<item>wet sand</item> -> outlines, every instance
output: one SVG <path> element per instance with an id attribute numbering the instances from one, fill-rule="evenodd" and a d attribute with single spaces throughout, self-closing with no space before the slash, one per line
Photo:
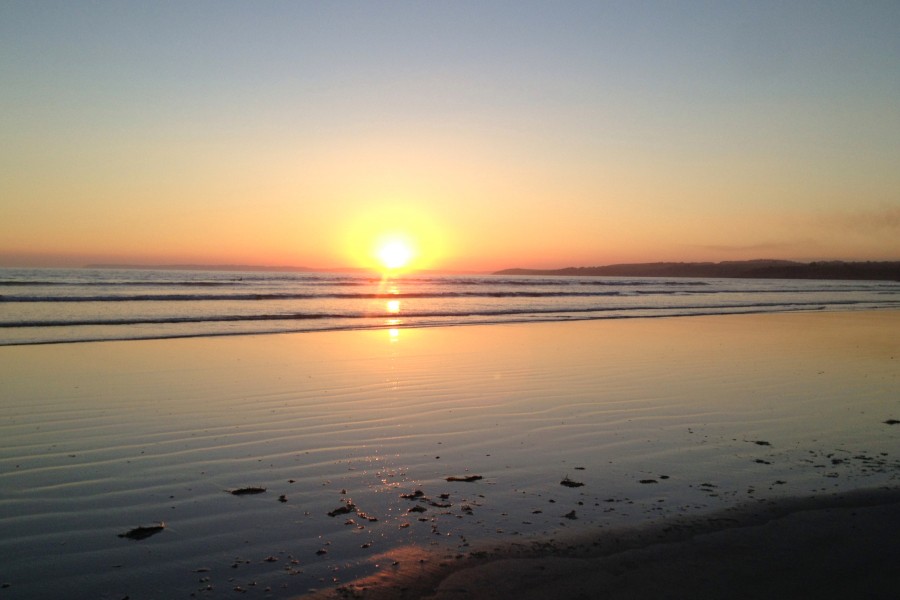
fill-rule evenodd
<path id="1" fill-rule="evenodd" d="M 379 574 L 335 589 L 302 597 L 308 600 L 351 598 L 378 600 L 397 598 L 444 600 L 539 600 L 555 598 L 592 599 L 719 598 L 896 598 L 900 589 L 900 488 L 857 491 L 820 497 L 790 498 L 739 506 L 722 511 L 596 534 L 492 547 L 462 557 L 400 549 L 381 558 L 390 565 Z"/>
<path id="2" fill-rule="evenodd" d="M 900 311 L 725 316 L 374 331 L 0 348 L 0 582 L 3 599 L 224 597 L 295 598 L 317 590 L 327 597 L 415 598 L 712 597 L 809 596 L 768 592 L 794 585 L 817 592 L 880 589 L 892 582 L 876 562 L 895 558 L 897 531 L 896 491 L 858 497 L 856 490 L 896 489 L 900 478 L 900 412 Z M 793 579 L 797 565 L 804 565 L 805 579 Z"/>
<path id="3" fill-rule="evenodd" d="M 586 599 L 809 598 L 842 599 L 850 598 L 893 599 L 900 593 L 900 487 L 884 487 L 806 496 L 787 496 L 736 504 L 722 509 L 666 519 L 648 524 L 576 534 L 570 532 L 527 542 L 499 544 L 464 553 L 427 552 L 419 548 L 403 548 L 379 557 L 382 568 L 378 574 L 332 589 L 301 597 L 310 600 L 357 598 L 372 600 L 399 598 L 442 600 L 537 600 L 561 598 Z M 794 324 L 808 319 L 809 325 L 844 319 L 848 325 L 843 343 L 858 354 L 889 353 L 895 361 L 894 350 L 879 342 L 868 347 L 856 337 L 846 315 L 801 316 Z M 829 332 L 826 337 L 836 341 L 841 329 Z M 882 424 L 900 427 L 893 418 Z M 900 372 L 892 366 L 894 380 Z M 830 458 L 836 465 L 845 460 Z M 886 315 L 869 314 L 868 319 Z"/>
<path id="4" fill-rule="evenodd" d="M 853 494 L 838 498 L 782 501 L 761 511 L 758 506 L 715 515 L 679 525 L 657 526 L 636 538 L 631 534 L 635 548 L 626 551 L 614 550 L 581 558 L 567 558 L 554 553 L 538 558 L 497 561 L 456 573 L 440 583 L 434 598 L 696 598 L 895 598 L 900 590 L 900 575 L 896 567 L 900 562 L 900 489 L 889 493 Z"/>

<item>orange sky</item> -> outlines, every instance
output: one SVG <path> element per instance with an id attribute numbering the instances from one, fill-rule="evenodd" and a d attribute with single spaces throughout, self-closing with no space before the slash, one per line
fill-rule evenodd
<path id="1" fill-rule="evenodd" d="M 816 3 L 727 6 L 572 2 L 563 9 L 525 2 L 513 9 L 505 3 L 364 6 L 269 4 L 262 7 L 211 4 L 141 7 L 100 2 L 89 6 L 5 4 L 0 14 L 0 266 L 75 265 L 95 262 L 241 264 L 335 267 L 370 265 L 377 239 L 401 233 L 418 248 L 415 267 L 482 271 L 513 267 L 556 267 L 664 260 L 731 260 L 756 258 L 900 260 L 900 41 L 900 10 L 892 3 L 815 10 Z"/>

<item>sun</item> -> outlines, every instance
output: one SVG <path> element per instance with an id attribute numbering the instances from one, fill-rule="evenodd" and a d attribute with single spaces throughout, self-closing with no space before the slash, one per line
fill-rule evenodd
<path id="1" fill-rule="evenodd" d="M 426 201 L 382 200 L 375 198 L 368 203 L 366 209 L 349 213 L 342 238 L 347 264 L 393 277 L 410 272 L 432 269 L 448 254 L 448 231 L 433 217 L 421 211 L 421 207 Z"/>
<path id="2" fill-rule="evenodd" d="M 412 247 L 407 241 L 400 239 L 390 239 L 380 243 L 376 251 L 376 255 L 378 259 L 384 267 L 391 270 L 400 269 L 406 267 L 414 257 L 415 253 Z"/>

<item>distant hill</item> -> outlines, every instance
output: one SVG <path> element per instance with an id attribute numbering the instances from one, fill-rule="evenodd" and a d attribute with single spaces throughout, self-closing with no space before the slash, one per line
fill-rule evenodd
<path id="1" fill-rule="evenodd" d="M 856 262 L 830 261 L 805 263 L 790 261 L 765 259 L 761 260 L 713 262 L 670 262 L 621 264 L 587 267 L 574 267 L 552 270 L 524 269 L 507 269 L 493 273 L 499 275 L 585 276 L 668 277 L 728 278 L 809 279 L 850 280 L 885 280 L 900 281 L 900 261 L 886 262 Z"/>

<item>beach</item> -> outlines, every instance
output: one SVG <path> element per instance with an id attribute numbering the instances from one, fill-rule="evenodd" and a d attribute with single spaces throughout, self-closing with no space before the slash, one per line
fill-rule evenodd
<path id="1" fill-rule="evenodd" d="M 883 567 L 896 558 L 900 415 L 900 311 L 881 310 L 703 316 L 562 323 L 505 324 L 0 347 L 0 431 L 4 440 L 0 462 L 0 595 L 4 598 L 89 598 L 258 597 L 262 598 L 331 597 L 760 597 L 793 584 L 845 596 L 856 589 L 877 598 L 898 580 Z M 786 564 L 816 577 L 760 576 Z"/>
<path id="2" fill-rule="evenodd" d="M 334 598 L 427 598 L 433 600 L 469 599 L 620 598 L 862 598 L 888 599 L 896 597 L 900 579 L 896 571 L 900 548 L 896 542 L 900 517 L 900 492 L 895 489 L 862 491 L 814 498 L 793 498 L 736 507 L 722 512 L 666 521 L 649 526 L 610 531 L 594 536 L 576 536 L 559 542 L 501 546 L 484 555 L 429 564 L 429 556 L 405 570 L 400 568 L 329 591 L 303 596 L 308 600 Z"/>

